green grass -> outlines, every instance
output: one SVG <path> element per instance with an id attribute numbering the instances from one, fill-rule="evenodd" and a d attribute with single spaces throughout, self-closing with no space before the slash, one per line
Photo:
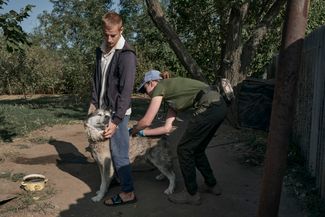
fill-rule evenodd
<path id="1" fill-rule="evenodd" d="M 52 126 L 56 124 L 65 124 L 77 121 L 85 120 L 88 105 L 87 103 L 78 101 L 76 97 L 63 95 L 64 96 L 48 96 L 32 99 L 0 100 L 0 141 L 11 142 L 16 137 L 21 137 L 34 130 L 47 126 Z"/>
<path id="2" fill-rule="evenodd" d="M 52 126 L 58 124 L 68 124 L 74 122 L 81 121 L 86 118 L 89 104 L 89 98 L 81 99 L 76 96 L 63 95 L 61 96 L 46 96 L 35 99 L 24 99 L 0 100 L 0 142 L 11 142 L 15 138 L 24 136 L 34 130 L 42 128 L 46 126 Z M 139 120 L 143 116 L 148 106 L 149 100 L 143 98 L 135 97 L 132 100 L 132 112 L 131 119 Z M 42 138 L 36 143 L 41 143 L 44 139 L 47 140 L 47 138 Z M 160 112 L 164 112 L 166 109 L 163 105 Z"/>

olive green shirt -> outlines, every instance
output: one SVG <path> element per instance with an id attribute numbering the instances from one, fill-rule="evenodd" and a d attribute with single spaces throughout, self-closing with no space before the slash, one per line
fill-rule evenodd
<path id="1" fill-rule="evenodd" d="M 176 111 L 182 111 L 187 109 L 193 107 L 193 103 L 196 96 L 200 90 L 203 90 L 209 87 L 208 85 L 200 81 L 192 79 L 179 77 L 174 78 L 166 79 L 159 82 L 153 91 L 151 97 L 159 96 L 163 96 L 163 98 L 167 103 L 169 107 Z"/>

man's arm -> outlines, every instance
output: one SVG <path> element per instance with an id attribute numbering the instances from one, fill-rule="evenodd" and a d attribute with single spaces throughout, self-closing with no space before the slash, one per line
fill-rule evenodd
<path id="1" fill-rule="evenodd" d="M 173 110 L 169 108 L 167 114 L 166 118 L 165 123 L 163 126 L 155 128 L 147 128 L 143 130 L 143 132 L 144 136 L 148 136 L 161 135 L 168 134 L 172 132 L 173 127 L 173 123 L 176 118 L 176 112 Z"/>
<path id="2" fill-rule="evenodd" d="M 132 135 L 136 135 L 139 131 L 144 129 L 150 126 L 154 118 L 158 112 L 163 98 L 162 96 L 156 96 L 152 98 L 148 108 L 144 117 L 139 120 L 137 124 L 133 126 Z"/>
<path id="3" fill-rule="evenodd" d="M 121 122 L 124 117 L 126 112 L 130 105 L 131 101 L 131 96 L 133 91 L 136 69 L 136 58 L 135 54 L 131 51 L 126 51 L 120 54 L 119 66 L 120 83 L 118 84 L 119 94 L 116 100 L 116 108 L 115 113 L 112 119 L 112 122 L 117 125 Z"/>

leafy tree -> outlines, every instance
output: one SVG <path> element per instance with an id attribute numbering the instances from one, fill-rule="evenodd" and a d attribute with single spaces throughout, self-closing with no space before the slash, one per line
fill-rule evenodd
<path id="1" fill-rule="evenodd" d="M 204 0 L 200 1 L 182 0 L 176 1 L 169 1 L 165 11 L 164 17 L 176 32 L 186 48 L 202 69 L 204 75 L 208 81 L 213 82 L 217 76 L 223 76 L 229 78 L 234 85 L 240 82 L 248 76 L 258 76 L 264 72 L 266 66 L 277 52 L 280 46 L 282 26 L 284 18 L 285 0 L 233 0 L 229 1 L 221 0 Z M 311 3 L 311 10 L 309 14 L 309 31 L 320 25 L 324 24 L 324 5 L 322 0 L 313 0 Z M 153 4 L 162 4 L 157 0 L 146 0 L 150 11 Z M 171 34 L 166 32 L 167 40 L 171 40 Z M 160 23 L 157 28 L 162 28 Z M 155 22 L 160 18 L 156 18 Z"/>
<path id="2" fill-rule="evenodd" d="M 224 0 L 210 0 L 196 1 L 180 0 L 170 2 L 169 9 L 170 19 L 187 49 L 193 54 L 198 63 L 204 70 L 205 76 L 212 80 L 217 76 L 224 76 L 230 79 L 233 84 L 235 85 L 245 78 L 250 72 L 250 67 L 261 43 L 272 29 L 278 29 L 275 22 L 280 15 L 286 0 L 275 0 L 271 1 L 259 0 L 248 1 L 242 0 L 222 1 Z M 147 0 L 147 2 L 157 2 L 157 0 Z M 268 53 L 273 53 L 273 50 L 269 50 Z"/>
<path id="3" fill-rule="evenodd" d="M 55 51 L 51 51 L 36 45 L 38 41 L 34 41 L 34 44 L 29 47 L 25 48 L 25 52 L 19 52 L 11 53 L 6 51 L 6 49 L 1 49 L 0 53 L 0 69 L 2 73 L 0 80 L 0 94 L 33 94 L 37 93 L 46 94 L 63 93 L 64 91 L 63 84 L 64 86 L 64 79 L 62 67 L 62 62 L 60 56 Z M 3 38 L 0 42 L 1 48 L 5 48 L 5 42 Z"/>
<path id="4" fill-rule="evenodd" d="M 63 64 L 63 77 L 66 90 L 64 91 L 67 93 L 83 94 L 89 92 L 89 80 L 94 68 L 95 47 L 99 44 L 102 38 L 101 21 L 102 16 L 112 5 L 111 1 L 101 0 L 50 0 L 53 5 L 53 9 L 50 13 L 46 12 L 39 16 L 40 22 L 40 26 L 36 31 L 40 39 L 40 44 L 48 49 L 56 50 L 61 55 Z"/>
<path id="5" fill-rule="evenodd" d="M 184 47 L 196 62 L 205 78 L 211 83 L 215 80 L 216 76 L 228 76 L 235 84 L 247 76 L 257 76 L 263 72 L 266 65 L 277 51 L 280 44 L 283 16 L 284 0 L 233 0 L 229 1 L 221 0 L 204 0 L 200 1 L 182 0 L 173 1 L 163 0 L 158 2 L 163 10 L 165 19 L 177 35 Z M 33 42 L 33 46 L 26 48 L 28 52 L 12 55 L 6 51 L 7 43 L 7 36 L 3 33 L 0 39 L 0 69 L 2 73 L 0 80 L 0 93 L 73 93 L 83 95 L 89 92 L 89 80 L 94 68 L 95 48 L 102 41 L 101 16 L 112 7 L 112 1 L 100 0 L 51 0 L 53 7 L 52 12 L 45 12 L 39 17 L 40 25 L 34 32 L 30 38 Z M 174 74 L 189 77 L 193 77 L 180 61 L 163 33 L 156 27 L 149 15 L 147 3 L 142 0 L 120 0 L 119 10 L 124 20 L 125 30 L 123 34 L 134 47 L 137 53 L 138 62 L 137 73 L 137 83 L 139 83 L 144 72 L 152 68 L 162 71 L 167 70 Z M 324 5 L 321 0 L 312 0 L 309 16 L 308 33 L 324 23 Z M 1 27 L 7 25 L 7 18 L 8 14 L 0 16 Z M 4 5 L 6 1 L 0 0 L 0 6 Z"/>
<path id="6" fill-rule="evenodd" d="M 6 48 L 9 52 L 18 51 L 24 49 L 24 45 L 30 45 L 31 43 L 28 38 L 28 37 L 27 33 L 25 33 L 19 23 L 29 16 L 29 13 L 32 9 L 33 5 L 28 5 L 24 7 L 26 8 L 21 9 L 19 13 L 11 9 L 8 13 L 0 14 L 0 28 L 2 29 L 2 33 L 5 38 L 6 42 Z M 3 5 L 7 5 L 8 0 L 0 0 L 0 9 L 3 9 Z"/>
<path id="7" fill-rule="evenodd" d="M 308 19 L 307 34 L 308 34 L 322 25 L 325 25 L 325 5 L 323 0 L 311 0 L 310 6 L 310 10 L 308 15 Z"/>
<path id="8" fill-rule="evenodd" d="M 127 39 L 136 49 L 138 63 L 137 70 L 136 83 L 139 84 L 145 72 L 151 69 L 156 69 L 162 71 L 168 71 L 174 75 L 179 75 L 186 76 L 186 71 L 183 66 L 179 61 L 160 31 L 155 26 L 148 15 L 146 6 L 142 0 L 121 0 L 119 5 L 120 9 L 120 13 L 123 17 L 124 21 L 125 29 L 123 34 Z"/>

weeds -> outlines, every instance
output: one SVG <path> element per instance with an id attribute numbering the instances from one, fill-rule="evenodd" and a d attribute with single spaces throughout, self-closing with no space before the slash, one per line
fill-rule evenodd
<path id="1" fill-rule="evenodd" d="M 8 181 L 16 182 L 20 180 L 22 180 L 22 178 L 27 174 L 21 173 L 14 173 L 11 171 L 3 171 L 1 172 L 0 173 L 0 180 L 1 178 L 3 179 L 10 180 Z"/>
<path id="2" fill-rule="evenodd" d="M 29 139 L 30 142 L 36 144 L 41 144 L 48 143 L 51 139 L 52 138 L 40 137 L 35 137 L 37 138 L 33 138 Z"/>
<path id="3" fill-rule="evenodd" d="M 28 192 L 26 191 L 17 196 L 19 197 L 18 198 L 11 201 L 6 204 L 2 205 L 0 211 L 0 215 L 3 215 L 7 213 L 16 213 L 23 210 L 29 210 L 33 212 L 38 212 L 44 214 L 45 217 L 48 212 L 56 208 L 48 201 L 46 201 L 52 197 L 53 197 L 55 191 L 53 190 L 49 192 L 53 192 L 50 194 L 48 194 L 49 191 L 45 191 L 45 189 L 42 191 L 32 192 Z M 45 187 L 48 188 L 52 188 L 50 187 Z"/>
<path id="4" fill-rule="evenodd" d="M 321 199 L 318 189 L 314 186 L 316 186 L 315 178 L 311 176 L 311 175 L 308 171 L 305 166 L 305 162 L 301 156 L 298 146 L 293 143 L 292 142 L 289 148 L 288 161 L 288 169 L 287 174 L 284 178 L 284 185 L 288 188 L 290 193 L 294 194 L 299 200 L 302 204 L 304 209 L 308 211 L 308 217 L 325 217 L 325 201 Z"/>
<path id="5" fill-rule="evenodd" d="M 321 199 L 315 184 L 315 178 L 313 178 L 306 168 L 304 159 L 301 157 L 299 147 L 292 142 L 289 144 L 289 149 L 287 165 L 287 173 L 284 179 L 284 184 L 287 188 L 290 194 L 293 194 L 299 200 L 302 205 L 304 210 L 308 213 L 308 217 L 325 217 L 325 201 Z M 240 157 L 239 159 L 242 164 L 250 166 L 261 166 L 263 163 L 265 155 L 267 143 L 267 134 L 257 131 L 251 131 L 246 129 L 242 131 L 241 136 L 242 140 L 248 139 L 248 142 L 241 146 L 237 149 L 240 153 Z"/>
<path id="6" fill-rule="evenodd" d="M 1 205 L 0 216 L 10 213 L 15 213 L 19 212 L 23 210 L 29 210 L 33 212 L 38 212 L 44 214 L 45 217 L 47 213 L 55 208 L 48 200 L 56 194 L 56 190 L 52 186 L 48 185 L 41 191 L 33 191 L 35 192 L 27 191 L 22 191 L 22 193 L 18 194 L 16 199 L 14 199 L 6 203 Z M 20 174 L 12 174 L 8 171 L 0 173 L 1 177 L 15 182 L 22 179 L 23 174 L 19 173 Z"/>

